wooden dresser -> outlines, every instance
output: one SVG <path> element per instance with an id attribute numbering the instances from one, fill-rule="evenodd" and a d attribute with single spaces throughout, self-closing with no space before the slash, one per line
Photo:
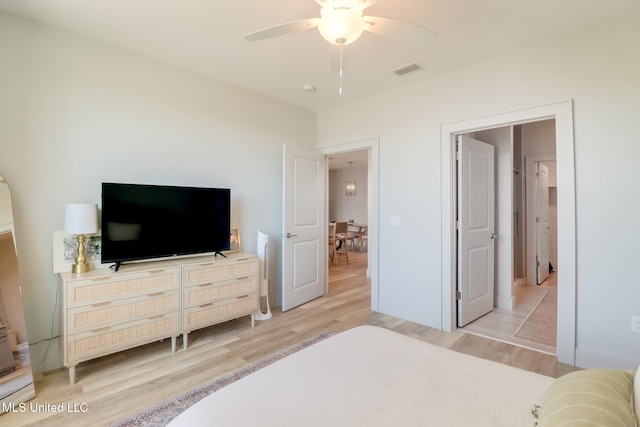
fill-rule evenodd
<path id="1" fill-rule="evenodd" d="M 188 345 L 188 333 L 194 330 L 246 315 L 251 315 L 252 327 L 254 323 L 254 315 L 258 310 L 258 281 L 259 267 L 257 256 L 233 258 L 223 261 L 217 260 L 200 260 L 197 264 L 182 265 L 182 305 L 183 321 L 182 325 L 184 350 Z"/>
<path id="2" fill-rule="evenodd" d="M 64 273 L 60 274 L 63 297 L 63 349 L 64 365 L 69 368 L 70 383 L 75 384 L 75 368 L 78 363 L 159 340 L 171 338 L 171 349 L 175 353 L 177 337 L 183 333 L 183 347 L 188 348 L 188 334 L 194 330 L 247 315 L 251 316 L 253 325 L 253 315 L 258 309 L 258 255 L 243 253 L 233 253 L 226 258 L 210 256 L 151 262 L 124 264 L 117 273 L 108 268 L 95 270 L 82 274 Z"/>

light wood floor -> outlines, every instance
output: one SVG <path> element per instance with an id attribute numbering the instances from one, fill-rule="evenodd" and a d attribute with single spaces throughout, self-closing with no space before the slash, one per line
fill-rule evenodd
<path id="1" fill-rule="evenodd" d="M 155 343 L 80 364 L 77 369 L 77 383 L 73 386 L 69 386 L 67 370 L 59 370 L 36 377 L 36 397 L 31 403 L 43 405 L 67 404 L 76 405 L 86 403 L 86 413 L 10 413 L 0 416 L 1 426 L 35 425 L 42 426 L 98 426 L 107 425 L 168 400 L 183 392 L 207 382 L 283 348 L 326 331 L 339 332 L 360 325 L 368 324 L 381 326 L 418 339 L 461 352 L 555 377 L 576 369 L 556 362 L 553 356 L 458 331 L 449 333 L 370 311 L 370 285 L 364 274 L 366 267 L 366 254 L 352 253 L 349 267 L 341 260 L 340 267 L 330 267 L 330 289 L 327 295 L 283 314 L 277 307 L 270 320 L 256 322 L 255 328 L 251 329 L 248 317 L 197 331 L 189 335 L 189 348 L 184 352 L 179 342 L 177 353 L 171 354 L 169 341 Z"/>
<path id="2" fill-rule="evenodd" d="M 557 287 L 557 278 L 556 273 L 552 273 L 540 286 L 521 286 L 517 288 L 515 294 L 517 303 L 515 310 L 509 310 L 500 308 L 496 308 L 491 312 L 459 330 L 466 332 L 498 340 L 504 342 L 543 352 L 552 355 L 557 354 L 557 348 L 539 343 L 518 338 L 513 335 L 519 327 L 526 319 L 540 301 L 549 287 Z M 544 332 L 554 337 L 553 342 L 557 333 L 555 328 Z"/>

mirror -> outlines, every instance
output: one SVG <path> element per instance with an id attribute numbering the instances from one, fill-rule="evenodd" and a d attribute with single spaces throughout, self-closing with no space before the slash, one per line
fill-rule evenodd
<path id="1" fill-rule="evenodd" d="M 34 397 L 35 393 L 29 353 L 29 346 L 26 334 L 26 327 L 19 275 L 18 264 L 14 235 L 14 223 L 10 189 L 0 174 L 0 410 L 0 414 L 12 405 L 17 405 Z"/>

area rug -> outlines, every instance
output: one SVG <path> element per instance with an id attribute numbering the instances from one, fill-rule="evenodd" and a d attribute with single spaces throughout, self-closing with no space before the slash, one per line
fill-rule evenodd
<path id="1" fill-rule="evenodd" d="M 512 336 L 522 339 L 545 345 L 552 347 L 556 347 L 557 323 L 557 288 L 549 288 L 534 309 L 516 331 Z"/>
<path id="2" fill-rule="evenodd" d="M 287 356 L 325 339 L 333 335 L 333 332 L 327 332 L 300 342 L 270 355 L 256 362 L 250 364 L 238 370 L 223 376 L 209 383 L 191 390 L 180 395 L 175 398 L 157 406 L 144 411 L 124 420 L 112 425 L 112 427 L 163 427 L 185 410 L 205 397 L 230 384 L 250 374 Z"/>

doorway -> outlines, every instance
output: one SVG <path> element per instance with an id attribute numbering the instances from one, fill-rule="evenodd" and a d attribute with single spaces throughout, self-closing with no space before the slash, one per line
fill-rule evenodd
<path id="1" fill-rule="evenodd" d="M 575 188 L 572 101 L 565 101 L 441 125 L 442 217 L 442 329 L 449 331 L 456 329 L 456 260 L 455 175 L 455 154 L 453 143 L 455 135 L 552 119 L 555 119 L 556 153 L 558 168 L 558 263 L 563 267 L 558 273 L 558 281 L 562 284 L 558 290 L 557 357 L 560 362 L 575 365 L 576 261 L 575 238 Z M 511 206 L 508 206 L 508 216 L 511 217 Z M 509 254 L 509 266 L 512 259 Z M 510 281 L 514 276 L 508 275 Z"/>
<path id="2" fill-rule="evenodd" d="M 345 223 L 346 233 L 349 239 L 345 242 L 338 240 L 334 251 L 334 247 L 330 246 L 328 275 L 330 288 L 333 279 L 338 275 L 342 277 L 368 276 L 368 238 L 367 233 L 369 213 L 369 190 L 368 149 L 335 153 L 327 157 L 328 177 L 327 195 L 328 199 L 328 219 L 331 224 Z"/>
<path id="3" fill-rule="evenodd" d="M 369 215 L 368 211 L 369 205 L 368 201 L 369 191 L 368 150 L 358 150 L 332 154 L 327 157 L 328 171 L 328 184 L 327 188 L 328 202 L 328 222 L 333 223 L 347 223 L 348 244 L 344 246 L 342 241 L 338 241 L 335 253 L 331 245 L 329 256 L 329 283 L 335 274 L 348 275 L 360 274 L 367 275 L 367 262 L 368 242 L 367 231 Z"/>
<path id="4" fill-rule="evenodd" d="M 371 311 L 379 311 L 378 304 L 379 287 L 378 282 L 378 226 L 379 222 L 378 203 L 379 195 L 378 176 L 379 154 L 379 138 L 372 138 L 318 149 L 328 158 L 333 156 L 334 160 L 338 157 L 345 158 L 354 155 L 357 151 L 361 155 L 366 155 L 366 185 L 367 199 L 366 215 L 362 209 L 358 211 L 360 216 L 366 216 L 367 233 L 366 264 L 367 262 L 366 275 L 370 279 L 371 287 Z M 327 173 L 326 194 L 325 204 L 326 216 L 329 220 L 333 219 L 330 213 L 330 200 L 329 173 Z M 328 274 L 326 274 L 327 280 L 325 293 L 329 292 L 329 276 L 331 272 L 327 263 Z M 359 220 L 355 213 L 351 219 L 347 213 L 347 219 Z M 360 190 L 357 181 L 355 191 L 357 195 Z M 327 223 L 326 236 L 329 232 Z M 346 180 L 344 189 L 346 194 Z M 342 192 L 342 188 L 335 191 Z M 344 159 L 347 165 L 349 160 Z"/>
<path id="5" fill-rule="evenodd" d="M 488 143 L 495 153 L 495 204 L 491 205 L 491 210 L 496 212 L 495 223 L 496 235 L 492 241 L 487 237 L 481 241 L 495 243 L 495 290 L 492 282 L 491 299 L 485 303 L 485 309 L 475 315 L 466 316 L 467 321 L 461 323 L 461 316 L 467 308 L 465 288 L 479 287 L 477 274 L 471 275 L 473 284 L 462 287 L 458 303 L 458 327 L 463 327 L 464 331 L 554 354 L 556 346 L 556 287 L 535 290 L 530 288 L 542 284 L 552 271 L 549 254 L 557 252 L 549 246 L 557 240 L 549 238 L 558 234 L 549 204 L 550 186 L 556 187 L 555 151 L 555 120 L 540 121 L 479 131 L 472 134 L 480 140 Z M 465 204 L 458 204 L 458 218 L 462 218 L 458 233 L 459 241 L 465 230 Z M 465 257 L 458 261 L 461 273 L 465 273 Z M 458 160 L 458 168 L 463 169 L 464 162 Z M 468 282 L 457 278 L 458 284 Z M 463 202 L 471 197 L 459 197 Z"/>

